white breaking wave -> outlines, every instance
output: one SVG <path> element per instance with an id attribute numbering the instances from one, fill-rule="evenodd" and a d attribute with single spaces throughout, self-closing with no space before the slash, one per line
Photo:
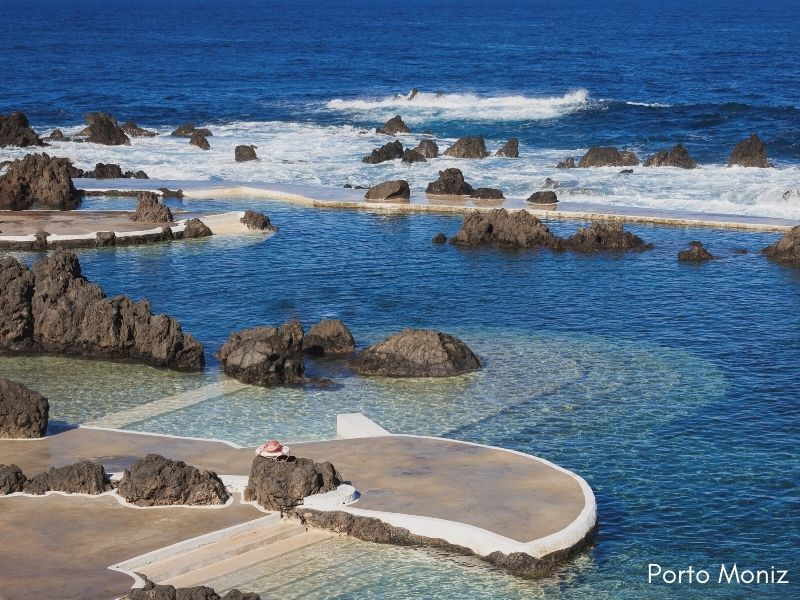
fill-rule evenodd
<path id="1" fill-rule="evenodd" d="M 595 204 L 800 219 L 800 166 L 785 164 L 773 169 L 724 168 L 724 164 L 706 165 L 694 170 L 635 167 L 633 174 L 623 176 L 618 168 L 556 170 L 555 164 L 568 156 L 581 157 L 586 148 L 537 149 L 521 144 L 519 159 L 493 157 L 471 160 L 442 157 L 424 163 L 406 164 L 398 160 L 376 165 L 363 164 L 360 158 L 392 138 L 350 126 L 323 126 L 305 123 L 267 122 L 235 122 L 226 124 L 198 124 L 213 131 L 208 152 L 190 145 L 187 138 L 169 137 L 170 128 L 156 128 L 161 135 L 151 138 L 131 138 L 131 145 L 114 147 L 88 143 L 56 142 L 43 150 L 53 155 L 68 157 L 80 168 L 91 169 L 98 162 L 120 164 L 125 171 L 142 169 L 155 179 L 208 181 L 215 179 L 277 183 L 293 183 L 338 187 L 345 184 L 367 186 L 391 179 L 406 179 L 414 191 L 421 192 L 445 168 L 458 167 L 472 186 L 501 188 L 507 196 L 524 198 L 541 188 L 548 176 L 560 184 L 556 191 L 560 200 Z M 234 147 L 239 144 L 256 144 L 259 161 L 238 163 L 234 159 Z M 0 148 L 0 161 L 22 157 L 37 148 Z M 414 147 L 422 137 L 417 133 L 397 136 L 405 147 Z M 506 139 L 486 139 L 487 149 L 493 154 Z M 434 138 L 441 151 L 456 141 L 452 138 Z M 76 134 L 83 126 L 60 127 L 67 136 Z M 641 159 L 655 148 L 634 148 Z"/>
<path id="2" fill-rule="evenodd" d="M 665 103 L 649 103 L 643 102 L 627 101 L 626 104 L 630 106 L 635 106 L 657 108 L 670 108 L 672 105 Z"/>
<path id="3" fill-rule="evenodd" d="M 530 97 L 519 95 L 482 97 L 472 94 L 441 94 L 426 92 L 410 93 L 405 96 L 398 95 L 381 99 L 354 99 L 348 100 L 334 99 L 325 104 L 328 109 L 337 111 L 360 114 L 375 115 L 381 120 L 390 113 L 400 113 L 406 121 L 414 123 L 431 120 L 506 121 L 521 121 L 553 119 L 587 107 L 589 102 L 589 95 L 586 89 L 579 89 L 560 96 L 552 97 Z"/>

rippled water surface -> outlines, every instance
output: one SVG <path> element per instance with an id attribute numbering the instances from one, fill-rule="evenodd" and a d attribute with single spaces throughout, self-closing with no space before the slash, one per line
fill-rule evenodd
<path id="1" fill-rule="evenodd" d="M 521 582 L 481 565 L 442 563 L 416 551 L 380 548 L 366 553 L 385 577 L 364 574 L 351 587 L 334 581 L 342 596 L 402 597 L 432 586 L 441 596 L 642 598 L 675 596 L 673 588 L 646 586 L 646 564 L 717 569 L 722 562 L 764 568 L 798 565 L 798 366 L 800 359 L 800 270 L 772 264 L 757 253 L 778 234 L 643 226 L 628 227 L 657 247 L 644 253 L 586 255 L 545 251 L 514 252 L 432 245 L 430 238 L 439 231 L 454 234 L 462 217 L 424 214 L 404 215 L 299 208 L 265 200 L 184 200 L 183 208 L 260 208 L 281 228 L 273 237 L 232 236 L 138 248 L 80 252 L 84 273 L 111 294 L 125 293 L 150 299 L 155 310 L 169 312 L 205 344 L 209 366 L 203 374 L 178 374 L 142 367 L 50 358 L 0 358 L 0 373 L 34 384 L 51 397 L 53 419 L 71 422 L 85 421 L 220 380 L 213 353 L 234 329 L 298 318 L 307 327 L 322 318 L 341 318 L 350 326 L 361 347 L 405 326 L 438 328 L 462 337 L 486 362 L 481 372 L 449 380 L 393 381 L 353 377 L 339 361 L 308 362 L 309 371 L 337 382 L 331 389 L 248 388 L 129 425 L 132 429 L 256 442 L 275 435 L 292 440 L 328 437 L 334 433 L 336 413 L 361 411 L 393 431 L 441 435 L 513 448 L 542 456 L 581 474 L 596 492 L 601 526 L 595 546 L 544 583 Z M 701 239 L 718 259 L 700 266 L 677 263 L 676 252 L 692 239 Z M 740 588 L 711 585 L 680 588 L 680 597 L 742 597 Z M 746 597 L 786 597 L 785 588 L 747 588 Z M 358 564 L 365 551 L 357 544 L 333 552 Z M 330 546 L 304 550 L 309 560 L 325 562 Z M 559 222 L 550 224 L 560 235 L 572 231 L 578 224 Z M 95 198 L 98 207 L 117 202 Z"/>

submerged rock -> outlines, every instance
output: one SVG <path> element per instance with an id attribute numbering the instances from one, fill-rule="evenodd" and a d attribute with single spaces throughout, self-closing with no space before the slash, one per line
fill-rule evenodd
<path id="1" fill-rule="evenodd" d="M 375 375 L 393 377 L 443 377 L 457 375 L 481 369 L 480 361 L 465 343 L 453 336 L 436 331 L 417 329 L 405 329 L 381 342 L 363 350 L 354 358 L 348 361 L 349 368 L 359 375 Z"/>
<path id="2" fill-rule="evenodd" d="M 303 328 L 297 320 L 286 323 L 278 327 L 260 327 L 243 330 L 232 334 L 216 355 L 222 364 L 224 372 L 229 376 L 245 383 L 264 386 L 302 382 L 304 372 L 303 351 Z"/>
<path id="3" fill-rule="evenodd" d="M 456 168 L 449 168 L 439 172 L 439 178 L 434 182 L 429 183 L 426 189 L 426 193 L 434 195 L 468 195 L 473 193 L 474 189 L 469 184 L 465 182 L 462 172 Z"/>
<path id="4" fill-rule="evenodd" d="M 158 195 L 153 192 L 137 192 L 137 205 L 135 213 L 131 216 L 131 220 L 135 222 L 154 223 L 169 223 L 173 222 L 173 216 L 170 210 L 167 206 L 160 202 Z"/>
<path id="5" fill-rule="evenodd" d="M 44 437 L 48 426 L 49 404 L 48 399 L 19 383 L 0 377 L 0 438 L 39 438 Z"/>
<path id="6" fill-rule="evenodd" d="M 67 493 L 75 493 L 97 495 L 111 489 L 104 468 L 101 464 L 89 461 L 83 461 L 58 468 L 51 468 L 47 471 L 38 474 L 25 483 L 24 492 L 33 494 L 41 495 L 49 491 L 57 491 Z"/>
<path id="7" fill-rule="evenodd" d="M 576 162 L 573 156 L 568 158 L 556 164 L 556 168 L 564 169 L 571 168 L 576 168 Z"/>
<path id="8" fill-rule="evenodd" d="M 736 166 L 762 168 L 766 168 L 773 167 L 772 163 L 768 160 L 766 148 L 764 144 L 757 134 L 753 134 L 747 139 L 739 142 L 733 147 L 727 167 Z"/>
<path id="9" fill-rule="evenodd" d="M 769 258 L 776 261 L 800 265 L 800 226 L 795 226 L 780 239 L 773 244 L 760 251 Z"/>
<path id="10" fill-rule="evenodd" d="M 679 251 L 677 257 L 678 261 L 685 262 L 702 262 L 713 259 L 714 257 L 704 246 L 700 241 L 693 241 L 689 243 L 690 249 Z"/>
<path id="11" fill-rule="evenodd" d="M 255 153 L 256 146 L 252 145 L 237 145 L 235 148 L 235 161 L 238 162 L 256 161 L 258 158 L 256 152 Z"/>
<path id="12" fill-rule="evenodd" d="M 316 463 L 310 459 L 290 456 L 285 460 L 277 460 L 256 455 L 252 464 L 247 487 L 244 492 L 244 501 L 254 501 L 267 510 L 285 510 L 299 505 L 305 497 L 334 490 L 342 483 L 341 478 L 334 467 L 330 462 Z"/>
<path id="13" fill-rule="evenodd" d="M 697 163 L 692 159 L 687 150 L 682 144 L 677 144 L 669 150 L 662 150 L 648 158 L 644 163 L 644 167 L 674 167 L 688 169 L 693 169 L 698 167 Z"/>
<path id="14" fill-rule="evenodd" d="M 569 238 L 559 240 L 555 248 L 583 252 L 591 252 L 613 250 L 645 250 L 654 248 L 653 244 L 646 243 L 633 233 L 626 231 L 621 223 L 594 223 L 588 227 L 579 229 Z"/>
<path id="15" fill-rule="evenodd" d="M 581 168 L 598 167 L 618 167 L 635 166 L 639 165 L 639 160 L 633 152 L 627 151 L 621 151 L 613 147 L 592 147 L 587 152 L 580 160 L 577 166 Z"/>
<path id="16" fill-rule="evenodd" d="M 511 212 L 504 209 L 496 209 L 489 211 L 473 211 L 467 214 L 460 230 L 450 241 L 451 244 L 462 246 L 491 246 L 511 248 L 531 248 L 552 247 L 555 243 L 557 238 L 553 235 L 545 224 L 527 211 L 515 211 Z"/>
<path id="17" fill-rule="evenodd" d="M 270 218 L 266 215 L 252 210 L 246 210 L 243 217 L 239 221 L 251 230 L 255 230 L 278 231 L 278 227 L 271 224 Z"/>
<path id="18" fill-rule="evenodd" d="M 519 158 L 519 140 L 516 138 L 510 138 L 494 155 L 500 157 L 515 158 Z"/>
<path id="19" fill-rule="evenodd" d="M 191 135 L 189 140 L 189 144 L 197 147 L 203 150 L 210 150 L 210 144 L 204 135 L 198 130 L 195 130 Z"/>
<path id="20" fill-rule="evenodd" d="M 438 147 L 436 143 L 432 140 L 428 139 L 422 139 L 419 143 L 415 150 L 427 159 L 436 158 L 438 157 Z"/>
<path id="21" fill-rule="evenodd" d="M 502 191 L 498 189 L 492 188 L 483 187 L 475 189 L 470 195 L 470 198 L 495 200 L 500 199 L 505 199 Z"/>
<path id="22" fill-rule="evenodd" d="M 481 135 L 473 137 L 468 136 L 460 138 L 451 146 L 444 151 L 442 155 L 458 158 L 483 158 L 488 156 L 483 138 Z"/>
<path id="23" fill-rule="evenodd" d="M 303 341 L 303 352 L 314 355 L 342 355 L 352 353 L 356 348 L 355 341 L 351 332 L 342 321 L 338 320 L 325 319 L 312 326 L 310 330 L 305 334 Z"/>
<path id="24" fill-rule="evenodd" d="M 87 127 L 79 134 L 87 137 L 85 141 L 105 145 L 130 145 L 130 140 L 123 130 L 118 126 L 117 122 L 111 115 L 100 112 L 94 112 L 85 114 L 85 120 Z"/>
<path id="25" fill-rule="evenodd" d="M 408 182 L 404 180 L 393 180 L 380 183 L 370 188 L 364 196 L 367 201 L 409 201 L 410 197 L 410 188 Z"/>
<path id="26" fill-rule="evenodd" d="M 200 135 L 206 137 L 212 136 L 211 131 L 205 128 L 196 128 L 192 123 L 188 123 L 177 127 L 170 135 L 174 137 L 190 137 L 196 132 Z"/>
<path id="27" fill-rule="evenodd" d="M 174 461 L 157 454 L 150 454 L 138 460 L 125 471 L 117 491 L 127 501 L 139 506 L 192 505 L 221 505 L 227 502 L 229 495 L 223 483 L 215 472 L 200 470 L 181 461 Z"/>
<path id="28" fill-rule="evenodd" d="M 545 189 L 556 189 L 560 187 L 560 183 L 559 182 L 552 179 L 553 178 L 547 177 L 543 183 L 542 187 Z"/>
<path id="29" fill-rule="evenodd" d="M 0 464 L 0 496 L 9 494 L 23 492 L 25 484 L 27 480 L 22 471 L 16 464 L 7 465 L 5 464 Z"/>
<path id="30" fill-rule="evenodd" d="M 402 133 L 411 133 L 411 131 L 403 121 L 400 115 L 396 115 L 384 123 L 382 127 L 376 128 L 376 133 L 389 135 L 393 136 Z"/>
<path id="31" fill-rule="evenodd" d="M 158 135 L 156 132 L 144 129 L 140 127 L 135 123 L 130 121 L 124 123 L 121 127 L 124 133 L 131 137 L 154 137 Z"/>
<path id="32" fill-rule="evenodd" d="M 426 157 L 421 153 L 414 149 L 405 149 L 403 154 L 402 161 L 406 163 L 427 162 Z"/>
<path id="33" fill-rule="evenodd" d="M 443 244 L 447 241 L 447 237 L 446 236 L 443 232 L 438 232 L 432 239 L 432 243 L 435 244 L 440 245 L 438 244 Z"/>
<path id="34" fill-rule="evenodd" d="M 204 366 L 203 346 L 190 335 L 182 332 L 179 322 L 167 315 L 153 315 L 149 303 L 145 300 L 134 302 L 126 296 L 107 298 L 99 287 L 82 276 L 77 254 L 63 250 L 57 250 L 28 269 L 12 257 L 0 259 L 0 321 L 0 349 L 10 352 L 36 352 L 71 355 L 95 358 L 133 360 L 151 365 L 182 370 L 199 370 Z"/>
<path id="35" fill-rule="evenodd" d="M 18 111 L 6 116 L 0 114 L 0 147 L 14 146 L 18 147 L 39 146 L 44 146 L 43 142 L 39 137 L 37 133 L 30 128 L 28 120 L 24 113 Z"/>
<path id="36" fill-rule="evenodd" d="M 52 157 L 45 153 L 35 153 L 14 161 L 9 165 L 6 171 L 0 178 L 0 210 L 25 210 L 37 203 L 51 209 L 64 210 L 72 210 L 80 205 L 81 197 L 71 180 L 72 165 L 69 159 Z"/>
<path id="37" fill-rule="evenodd" d="M 556 193 L 548 190 L 549 191 L 539 191 L 535 192 L 528 197 L 526 201 L 533 204 L 544 205 L 555 205 L 558 201 Z"/>
<path id="38" fill-rule="evenodd" d="M 399 159 L 403 157 L 404 151 L 402 144 L 397 140 L 386 144 L 379 148 L 373 150 L 370 155 L 363 158 L 361 163 L 376 164 L 393 160 Z"/>

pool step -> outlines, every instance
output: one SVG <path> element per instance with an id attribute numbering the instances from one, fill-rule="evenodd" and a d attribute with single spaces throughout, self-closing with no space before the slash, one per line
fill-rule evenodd
<path id="1" fill-rule="evenodd" d="M 260 525 L 252 529 L 234 534 L 221 540 L 213 542 L 146 566 L 140 571 L 156 583 L 167 583 L 177 586 L 187 586 L 203 584 L 210 579 L 215 578 L 330 537 L 330 533 L 318 531 L 307 532 L 304 526 L 296 521 L 283 519 Z"/>

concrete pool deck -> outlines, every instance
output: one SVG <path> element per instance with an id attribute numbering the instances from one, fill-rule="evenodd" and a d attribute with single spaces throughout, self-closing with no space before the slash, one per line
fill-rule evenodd
<path id="1" fill-rule="evenodd" d="M 593 493 L 581 478 L 551 463 L 522 453 L 444 439 L 399 435 L 378 436 L 292 444 L 292 454 L 332 462 L 346 481 L 350 481 L 362 495 L 354 504 L 335 508 L 356 515 L 375 517 L 413 533 L 469 548 L 478 554 L 527 552 L 536 557 L 578 546 L 591 534 L 597 520 Z M 122 595 L 133 582 L 110 571 L 100 574 L 101 568 L 201 534 L 263 516 L 255 507 L 234 503 L 223 508 L 193 509 L 171 508 L 138 510 L 119 505 L 112 495 L 95 498 L 51 495 L 44 497 L 0 496 L 0 530 L 15 540 L 13 556 L 0 557 L 0 587 L 1 591 L 16 589 L 40 567 L 41 558 L 64 541 L 81 552 L 58 550 L 51 575 L 60 578 L 54 589 L 95 585 L 99 580 Z M 29 477 L 52 466 L 61 466 L 85 459 L 100 461 L 109 472 L 121 471 L 137 458 L 155 452 L 225 475 L 247 476 L 253 457 L 253 450 L 228 443 L 81 427 L 63 431 L 39 440 L 0 440 L 0 462 L 18 464 Z M 115 539 L 113 554 L 104 550 Z M 90 578 L 85 569 L 98 569 Z M 103 523 L 100 530 L 93 529 L 95 522 Z M 98 563 L 83 557 L 97 557 Z"/>

